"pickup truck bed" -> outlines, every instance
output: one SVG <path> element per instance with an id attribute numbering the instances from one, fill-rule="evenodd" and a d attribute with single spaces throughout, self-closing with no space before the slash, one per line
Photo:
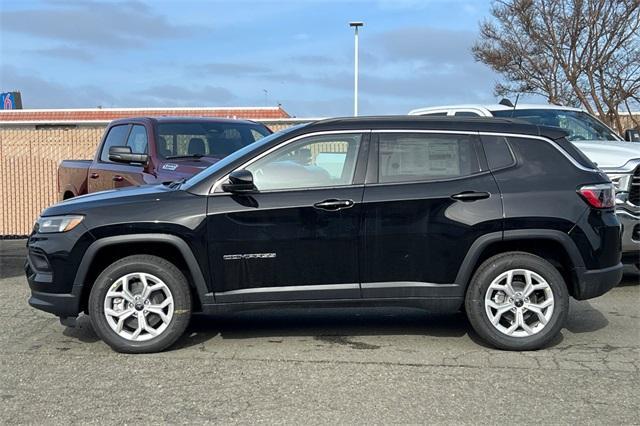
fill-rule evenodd
<path id="1" fill-rule="evenodd" d="M 87 178 L 89 169 L 93 161 L 91 160 L 63 160 L 59 166 L 58 175 L 58 190 L 61 194 L 63 200 L 70 198 L 78 194 L 83 194 L 87 193 Z"/>

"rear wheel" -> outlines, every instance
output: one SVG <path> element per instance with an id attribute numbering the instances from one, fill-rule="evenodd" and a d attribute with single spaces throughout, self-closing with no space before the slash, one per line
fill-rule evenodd
<path id="1" fill-rule="evenodd" d="M 190 290 L 185 277 L 175 265 L 159 257 L 147 255 L 135 255 L 118 260 L 104 270 L 97 279 L 91 291 L 89 299 L 89 308 L 92 325 L 99 336 L 116 351 L 130 353 L 143 353 L 160 351 L 171 345 L 182 335 L 188 324 L 191 312 L 191 299 Z"/>
<path id="2" fill-rule="evenodd" d="M 567 288 L 562 276 L 554 266 L 540 257 L 525 252 L 511 252 L 498 255 L 488 259 L 477 269 L 467 290 L 465 305 L 469 320 L 476 332 L 489 343 L 498 348 L 508 350 L 534 350 L 545 346 L 559 333 L 566 321 L 569 305 Z"/>

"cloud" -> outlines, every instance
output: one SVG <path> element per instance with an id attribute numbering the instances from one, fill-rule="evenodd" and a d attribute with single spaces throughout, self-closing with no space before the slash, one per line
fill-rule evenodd
<path id="1" fill-rule="evenodd" d="M 82 45 L 109 48 L 128 48 L 144 46 L 154 39 L 165 39 L 187 35 L 193 31 L 188 26 L 172 24 L 167 17 L 157 14 L 146 4 L 136 1 L 109 2 L 93 1 L 84 1 L 80 2 L 64 2 L 48 3 L 35 9 L 26 8 L 15 10 L 0 10 L 0 24 L 3 30 L 44 39 L 71 42 Z"/>
<path id="2" fill-rule="evenodd" d="M 0 87 L 7 90 L 19 90 L 22 94 L 23 103 L 25 108 L 81 108 L 101 106 L 106 107 L 135 107 L 192 106 L 229 105 L 235 101 L 235 96 L 226 88 L 207 85 L 182 87 L 177 85 L 157 85 L 134 92 L 108 92 L 99 86 L 93 85 L 82 85 L 62 84 L 45 79 L 32 72 L 9 65 L 3 65 L 0 69 Z"/>
<path id="3" fill-rule="evenodd" d="M 145 103 L 150 101 L 157 105 L 162 104 L 168 106 L 191 106 L 224 105 L 228 104 L 236 98 L 227 88 L 205 85 L 194 87 L 186 87 L 169 84 L 158 85 L 135 92 Z"/>
<path id="4" fill-rule="evenodd" d="M 428 27 L 407 27 L 389 31 L 372 36 L 372 43 L 385 58 L 391 60 L 402 60 L 407 61 L 412 60 L 433 63 L 446 63 L 450 64 L 473 63 L 471 52 L 471 47 L 477 36 L 476 32 L 469 31 Z"/>
<path id="5" fill-rule="evenodd" d="M 289 60 L 300 64 L 314 66 L 321 66 L 334 65 L 338 63 L 335 57 L 326 55 L 306 54 L 299 55 L 292 55 Z"/>
<path id="6" fill-rule="evenodd" d="M 94 62 L 95 56 L 89 51 L 84 49 L 63 45 L 51 47 L 30 50 L 30 52 L 36 55 L 52 57 L 52 58 L 64 60 L 73 60 L 83 62 Z"/>
<path id="7" fill-rule="evenodd" d="M 199 75 L 209 74 L 231 76 L 248 76 L 260 74 L 266 74 L 271 72 L 271 68 L 259 65 L 240 63 L 224 63 L 220 62 L 218 63 L 207 63 L 200 65 L 193 65 L 189 68 L 195 69 Z"/>
<path id="8" fill-rule="evenodd" d="M 11 90 L 15 89 L 21 91 L 24 108 L 62 108 L 108 106 L 116 103 L 116 97 L 97 86 L 86 85 L 71 86 L 50 81 L 40 77 L 36 74 L 8 65 L 3 65 L 0 69 L 0 87 Z"/>

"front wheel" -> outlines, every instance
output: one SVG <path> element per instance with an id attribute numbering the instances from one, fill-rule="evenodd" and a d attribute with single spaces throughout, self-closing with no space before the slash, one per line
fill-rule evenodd
<path id="1" fill-rule="evenodd" d="M 175 342 L 184 332 L 189 322 L 191 311 L 191 294 L 186 278 L 176 266 L 162 258 L 149 255 L 135 255 L 118 260 L 105 269 L 96 280 L 89 297 L 89 309 L 92 326 L 101 339 L 118 352 L 133 353 L 147 353 L 161 351 Z"/>
<path id="2" fill-rule="evenodd" d="M 562 276 L 554 266 L 540 257 L 525 252 L 510 252 L 494 256 L 485 261 L 476 271 L 467 289 L 465 305 L 469 321 L 478 335 L 495 347 L 507 350 L 534 350 L 544 347 L 558 334 L 565 323 L 568 313 L 569 304 L 567 287 Z"/>

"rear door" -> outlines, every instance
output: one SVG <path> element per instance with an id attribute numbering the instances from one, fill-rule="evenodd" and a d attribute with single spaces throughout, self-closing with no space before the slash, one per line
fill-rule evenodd
<path id="1" fill-rule="evenodd" d="M 502 230 L 502 204 L 496 183 L 487 168 L 483 152 L 477 134 L 443 134 L 424 132 L 385 131 L 374 133 L 363 201 L 363 246 L 361 252 L 361 281 L 363 297 L 460 297 L 464 289 L 455 283 L 457 272 L 472 243 L 481 235 Z"/>

